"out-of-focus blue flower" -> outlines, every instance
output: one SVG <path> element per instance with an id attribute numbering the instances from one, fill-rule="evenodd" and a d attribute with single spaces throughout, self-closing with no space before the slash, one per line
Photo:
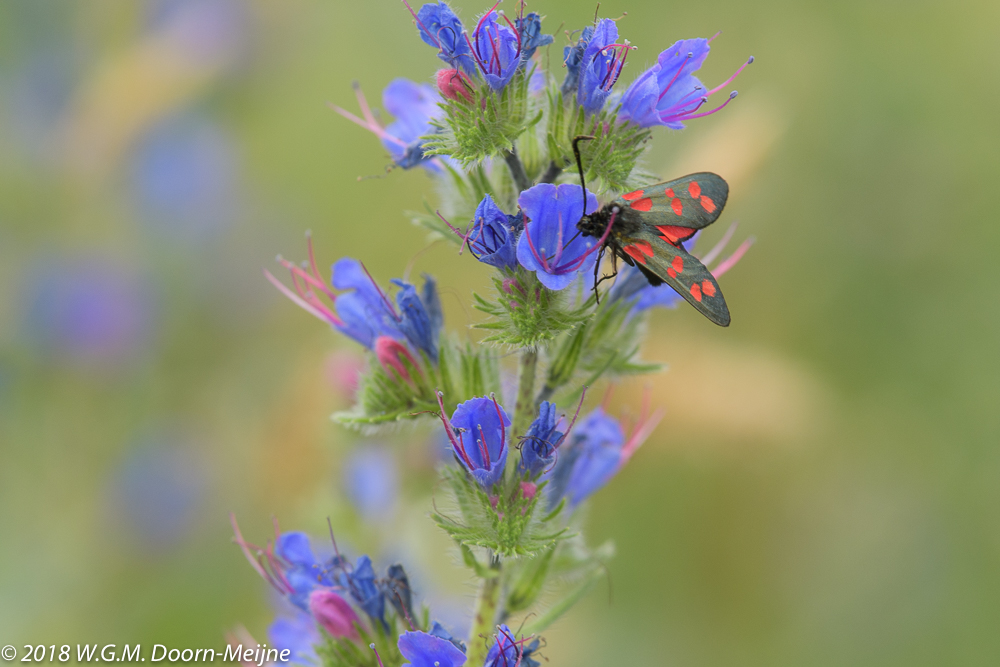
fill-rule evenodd
<path id="1" fill-rule="evenodd" d="M 399 618 L 409 623 L 413 623 L 414 615 L 412 605 L 412 591 L 409 580 L 404 568 L 401 564 L 392 564 L 387 571 L 387 576 L 380 582 L 383 595 L 389 602 L 395 610 Z"/>
<path id="2" fill-rule="evenodd" d="M 672 129 L 683 129 L 685 121 L 709 115 L 724 108 L 737 94 L 734 90 L 722 105 L 709 111 L 698 113 L 702 106 L 707 103 L 709 97 L 729 85 L 754 58 L 749 58 L 726 82 L 708 91 L 694 74 L 702 65 L 710 52 L 709 40 L 699 38 L 679 41 L 659 55 L 657 64 L 642 73 L 628 88 L 622 98 L 618 118 L 622 122 L 630 122 L 643 127 L 664 125 Z"/>
<path id="3" fill-rule="evenodd" d="M 386 449 L 374 444 L 363 444 L 350 455 L 344 470 L 344 484 L 351 502 L 361 515 L 368 521 L 385 520 L 394 508 L 398 494 L 398 472 L 395 457 Z"/>
<path id="4" fill-rule="evenodd" d="M 441 416 L 448 434 L 455 455 L 466 469 L 485 490 L 489 491 L 499 480 L 504 471 L 508 452 L 507 441 L 507 429 L 511 424 L 511 420 L 494 398 L 479 397 L 470 399 L 457 405 L 449 423 L 444 414 L 443 403 Z"/>
<path id="5" fill-rule="evenodd" d="M 151 345 L 156 315 L 156 310 L 151 287 L 141 275 L 110 258 L 90 257 L 63 257 L 39 260 L 29 274 L 23 293 L 25 313 L 22 319 L 27 339 L 46 353 L 88 366 L 113 367 L 138 358 Z"/>
<path id="6" fill-rule="evenodd" d="M 426 166 L 434 170 L 438 169 L 430 159 L 424 156 L 422 136 L 433 134 L 435 130 L 430 121 L 442 113 L 438 105 L 442 98 L 433 87 L 427 84 L 418 84 L 403 78 L 396 78 L 383 90 L 383 107 L 396 119 L 385 128 L 385 135 L 381 138 L 383 146 L 389 151 L 397 165 L 405 169 L 417 166 Z"/>
<path id="7" fill-rule="evenodd" d="M 195 525 L 207 490 L 208 481 L 203 467 L 188 449 L 170 437 L 158 436 L 140 444 L 129 453 L 116 477 L 115 505 L 121 509 L 133 534 L 152 548 L 160 549 L 180 543 Z"/>
<path id="8" fill-rule="evenodd" d="M 282 533 L 275 541 L 274 553 L 277 558 L 275 564 L 282 583 L 286 585 L 285 595 L 296 606 L 305 611 L 309 611 L 309 595 L 319 586 L 329 587 L 333 585 L 327 568 L 319 562 L 313 552 L 309 538 L 305 533 L 295 531 Z"/>
<path id="9" fill-rule="evenodd" d="M 557 429 L 558 421 L 555 404 L 544 400 L 539 407 L 539 414 L 532 423 L 524 437 L 521 449 L 521 460 L 519 464 L 519 471 L 522 475 L 526 473 L 530 478 L 535 478 L 554 463 L 556 451 L 564 437 L 564 433 Z"/>
<path id="10" fill-rule="evenodd" d="M 514 216 L 508 216 L 496 204 L 488 193 L 479 204 L 475 212 L 472 229 L 468 233 L 468 246 L 473 255 L 480 261 L 500 269 L 512 269 L 518 266 L 514 242 L 515 240 L 517 220 Z"/>
<path id="11" fill-rule="evenodd" d="M 424 274 L 423 294 L 418 296 L 415 286 L 398 279 L 392 279 L 393 283 L 401 288 L 396 297 L 400 313 L 400 319 L 397 326 L 414 348 L 425 352 L 432 361 L 437 361 L 439 336 L 443 323 L 443 315 L 435 281 L 429 275 Z"/>
<path id="12" fill-rule="evenodd" d="M 373 621 L 378 621 L 386 628 L 388 627 L 384 618 L 385 599 L 376 581 L 375 573 L 370 558 L 366 555 L 361 555 L 353 568 L 341 568 L 337 577 L 337 585 L 347 591 L 351 597 Z"/>
<path id="13" fill-rule="evenodd" d="M 440 160 L 448 159 L 425 156 L 421 137 L 432 134 L 436 131 L 431 121 L 442 113 L 439 104 L 441 98 L 437 91 L 429 84 L 420 84 L 401 78 L 392 81 L 383 92 L 383 105 L 396 119 L 384 128 L 375 117 L 359 87 L 355 85 L 355 92 L 364 118 L 360 118 L 336 105 L 329 105 L 339 114 L 375 134 L 390 153 L 395 164 L 405 169 L 421 166 L 434 173 L 441 172 Z"/>
<path id="14" fill-rule="evenodd" d="M 234 142 L 221 127 L 204 117 L 186 115 L 168 119 L 152 127 L 139 141 L 131 158 L 130 181 L 133 201 L 139 217 L 167 237 L 184 241 L 199 241 L 215 236 L 229 228 L 240 215 L 239 162 Z"/>
<path id="15" fill-rule="evenodd" d="M 386 296 L 357 260 L 344 257 L 333 265 L 331 283 L 333 288 L 345 291 L 339 294 L 327 286 L 319 272 L 313 256 L 311 236 L 308 240 L 309 263 L 303 268 L 279 257 L 278 261 L 291 272 L 294 291 L 290 289 L 265 269 L 265 277 L 291 300 L 311 314 L 369 349 L 374 349 L 377 341 L 383 337 L 402 341 L 407 338 L 400 327 L 402 319 Z M 321 294 L 334 303 L 332 307 L 319 298 Z"/>
<path id="16" fill-rule="evenodd" d="M 589 271 L 596 261 L 597 239 L 579 234 L 576 225 L 584 214 L 590 214 L 598 209 L 597 197 L 587 190 L 585 211 L 583 189 L 577 184 L 539 184 L 521 193 L 518 202 L 525 215 L 525 228 L 517 243 L 517 259 L 523 267 L 534 272 L 543 285 L 553 290 L 560 290 L 570 285 L 580 270 Z"/>
<path id="17" fill-rule="evenodd" d="M 438 636 L 419 631 L 410 631 L 400 635 L 397 645 L 402 655 L 408 662 L 403 664 L 413 667 L 460 667 L 466 663 L 466 655 L 451 642 Z"/>
<path id="18" fill-rule="evenodd" d="M 500 91 L 508 84 L 521 64 L 522 45 L 518 35 L 513 27 L 501 24 L 498 13 L 492 10 L 479 20 L 471 40 L 473 58 L 488 85 L 495 91 Z"/>
<path id="19" fill-rule="evenodd" d="M 332 287 L 347 292 L 338 295 L 335 302 L 336 312 L 341 321 L 340 326 L 335 325 L 339 330 L 368 348 L 373 348 L 376 339 L 383 335 L 398 339 L 405 337 L 399 329 L 400 318 L 391 308 L 386 296 L 370 277 L 359 262 L 351 258 L 342 258 L 332 266 Z"/>
<path id="20" fill-rule="evenodd" d="M 594 33 L 594 26 L 588 26 L 583 29 L 577 42 L 573 45 L 564 47 L 563 57 L 567 73 L 561 88 L 561 93 L 565 97 L 576 93 L 579 87 L 580 71 L 583 60 L 584 53 Z"/>
<path id="21" fill-rule="evenodd" d="M 460 68 L 470 75 L 475 74 L 476 68 L 462 23 L 450 7 L 444 2 L 426 4 L 415 14 L 409 4 L 404 0 L 407 7 L 414 16 L 421 38 L 427 44 L 438 48 L 438 57 L 453 68 Z"/>
<path id="22" fill-rule="evenodd" d="M 149 4 L 147 21 L 150 32 L 170 35 L 171 39 L 186 57 L 196 58 L 207 65 L 231 64 L 246 48 L 251 26 L 250 13 L 246 5 L 239 0 L 158 0 Z"/>
<path id="23" fill-rule="evenodd" d="M 268 638 L 271 645 L 280 652 L 286 650 L 290 650 L 289 661 L 304 665 L 314 665 L 317 661 L 314 646 L 320 642 L 321 638 L 316 626 L 316 622 L 310 614 L 298 611 L 292 616 L 281 616 L 274 620 L 268 629 Z"/>
<path id="24" fill-rule="evenodd" d="M 553 507 L 564 496 L 570 507 L 574 507 L 605 485 L 629 459 L 650 434 L 660 419 L 662 413 L 646 414 L 645 409 L 633 431 L 626 437 L 618 421 L 607 415 L 600 406 L 581 421 L 569 443 L 561 449 L 559 458 L 553 471 L 544 476 L 549 480 L 549 502 Z"/>
<path id="25" fill-rule="evenodd" d="M 577 100 L 588 116 L 601 110 L 622 71 L 629 48 L 628 44 L 617 44 L 618 34 L 616 23 L 610 19 L 605 19 L 599 22 L 581 57 L 579 85 L 577 91 Z"/>
<path id="26" fill-rule="evenodd" d="M 521 59 L 521 67 L 526 67 L 537 48 L 551 44 L 554 40 L 553 36 L 542 34 L 541 16 L 533 11 L 526 15 L 515 19 L 515 25 L 520 37 L 522 54 Z"/>

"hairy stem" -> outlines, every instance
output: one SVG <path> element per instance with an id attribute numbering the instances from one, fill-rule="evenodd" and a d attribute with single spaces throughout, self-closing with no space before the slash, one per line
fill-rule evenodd
<path id="1" fill-rule="evenodd" d="M 468 644 L 468 665 L 482 665 L 485 661 L 487 654 L 492 642 L 491 638 L 495 631 L 498 604 L 501 590 L 499 571 L 498 575 L 483 580 L 476 600 L 473 623 Z M 492 557 L 491 569 L 498 571 L 501 567 L 499 559 Z"/>
<path id="2" fill-rule="evenodd" d="M 521 351 L 519 374 L 519 380 L 513 425 L 513 432 L 516 439 L 524 436 L 535 416 L 535 402 L 534 398 L 536 369 L 538 360 L 538 350 L 527 348 Z"/>
<path id="3" fill-rule="evenodd" d="M 519 191 L 523 191 L 528 189 L 532 186 L 523 165 L 519 157 L 516 152 L 516 149 L 512 147 L 510 151 L 504 151 L 503 156 L 509 168 L 515 184 Z"/>
<path id="4" fill-rule="evenodd" d="M 555 181 L 563 171 L 562 167 L 558 166 L 554 161 L 552 161 L 546 171 L 542 176 L 538 183 L 554 183 Z"/>

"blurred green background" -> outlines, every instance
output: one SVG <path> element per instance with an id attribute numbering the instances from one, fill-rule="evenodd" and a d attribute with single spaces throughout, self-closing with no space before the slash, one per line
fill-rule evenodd
<path id="1" fill-rule="evenodd" d="M 169 0 L 157 2 L 6 0 L 0 4 L 0 644 L 127 643 L 221 647 L 223 632 L 242 623 L 262 642 L 274 602 L 230 540 L 228 512 L 235 511 L 249 540 L 264 542 L 275 515 L 283 527 L 323 534 L 328 514 L 349 547 L 411 562 L 420 595 L 453 620 L 469 609 L 474 589 L 427 515 L 434 449 L 425 430 L 405 430 L 377 445 L 328 422 L 327 415 L 347 404 L 342 378 L 355 362 L 356 349 L 283 299 L 261 276 L 276 254 L 304 258 L 303 230 L 312 229 L 321 265 L 348 254 L 363 259 L 380 281 L 400 275 L 427 237 L 400 213 L 437 200 L 424 173 L 385 170 L 388 159 L 375 138 L 329 111 L 326 100 L 355 109 L 350 82 L 357 79 L 377 106 L 381 89 L 395 76 L 427 81 L 439 63 L 399 2 Z M 1000 323 L 996 181 L 1000 179 L 998 99 L 1000 5 L 994 2 L 711 0 L 697 3 L 610 0 L 600 8 L 639 49 L 630 58 L 625 83 L 674 40 L 722 32 L 702 73 L 706 83 L 721 82 L 751 53 L 757 60 L 738 80 L 739 100 L 679 133 L 659 129 L 647 167 L 667 177 L 697 169 L 715 169 L 733 183 L 726 215 L 758 243 L 723 281 L 734 324 L 718 330 L 689 308 L 656 313 L 644 356 L 672 365 L 652 386 L 668 417 L 625 471 L 594 499 L 589 519 L 591 541 L 618 542 L 609 580 L 546 636 L 554 665 L 985 665 L 1000 662 L 1000 413 L 997 409 Z M 468 289 L 487 286 L 487 268 L 441 244 L 416 257 L 412 269 L 437 274 L 452 330 L 476 320 Z M 403 492 L 359 511 L 346 482 L 352 458 L 376 450 L 407 472 Z M 557 37 L 592 20 L 594 4 L 553 0 L 531 5 Z M 621 387 L 615 406 L 634 404 L 643 387 Z M 457 2 L 467 20 L 484 7 Z"/>

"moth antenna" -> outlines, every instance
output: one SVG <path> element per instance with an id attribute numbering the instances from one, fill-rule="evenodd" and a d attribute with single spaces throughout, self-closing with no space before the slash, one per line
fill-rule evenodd
<path id="1" fill-rule="evenodd" d="M 586 198 L 586 187 L 583 167 L 582 166 L 582 160 L 578 144 L 579 141 L 584 140 L 592 140 L 596 138 L 591 135 L 579 135 L 573 139 L 572 145 L 576 161 L 581 182 L 583 201 L 583 205 L 581 219 L 586 215 L 586 209 L 587 205 Z"/>

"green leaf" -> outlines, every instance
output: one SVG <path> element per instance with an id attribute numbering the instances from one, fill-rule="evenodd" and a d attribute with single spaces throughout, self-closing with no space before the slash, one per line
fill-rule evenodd
<path id="1" fill-rule="evenodd" d="M 511 585 L 511 589 L 507 601 L 507 608 L 509 612 L 514 613 L 527 609 L 537 600 L 544 586 L 550 565 L 555 552 L 554 547 L 547 550 L 540 556 L 530 559 L 522 560 L 519 570 Z"/>
<path id="2" fill-rule="evenodd" d="M 561 617 L 591 590 L 594 586 L 605 574 L 602 568 L 595 568 L 589 572 L 587 576 L 577 586 L 538 616 L 534 618 L 525 625 L 523 633 L 526 637 L 543 632 Z"/>

